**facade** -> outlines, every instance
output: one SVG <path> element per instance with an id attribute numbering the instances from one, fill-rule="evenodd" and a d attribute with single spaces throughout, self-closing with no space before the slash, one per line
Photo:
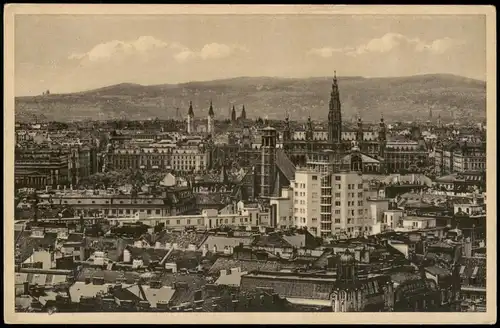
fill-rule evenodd
<path id="1" fill-rule="evenodd" d="M 54 195 L 41 195 L 39 199 L 48 201 L 51 205 L 59 205 L 72 207 L 77 215 L 92 216 L 96 215 L 104 217 L 129 217 L 137 215 L 143 217 L 176 215 L 191 211 L 195 208 L 194 196 L 192 191 L 188 188 L 177 187 L 166 191 L 161 195 L 122 195 L 115 193 L 109 193 L 103 190 L 95 190 L 88 193 L 84 193 L 77 191 L 61 192 Z"/>
<path id="2" fill-rule="evenodd" d="M 281 132 L 282 137 L 283 149 L 295 165 L 304 165 L 308 162 L 315 161 L 327 151 L 333 151 L 333 161 L 336 167 L 350 163 L 351 156 L 347 156 L 354 147 L 358 152 L 361 159 L 361 170 L 365 173 L 375 173 L 396 172 L 402 169 L 409 169 L 414 165 L 426 162 L 428 158 L 423 139 L 416 141 L 388 141 L 386 124 L 382 118 L 377 128 L 373 129 L 366 129 L 363 125 L 361 118 L 358 119 L 357 126 L 354 131 L 347 131 L 342 126 L 342 117 L 338 83 L 335 75 L 333 80 L 332 89 L 330 97 L 328 117 L 328 127 L 326 131 L 315 129 L 309 117 L 304 131 L 292 131 L 288 117 L 285 120 L 285 129 Z"/>
<path id="3" fill-rule="evenodd" d="M 438 175 L 444 175 L 454 173 L 463 173 L 473 171 L 482 171 L 486 170 L 486 142 L 476 142 L 472 143 L 462 142 L 463 143 L 444 144 L 440 144 L 436 147 L 435 154 L 435 170 Z"/>
<path id="4" fill-rule="evenodd" d="M 143 145 L 137 144 L 118 147 L 110 146 L 107 153 L 108 163 L 108 169 L 113 170 L 142 169 L 154 169 L 161 170 L 170 169 L 180 172 L 198 172 L 206 170 L 210 162 L 210 151 L 202 144 L 187 144 L 161 143 L 149 144 Z"/>
<path id="5" fill-rule="evenodd" d="M 374 233 L 374 226 L 382 221 L 382 214 L 389 204 L 387 200 L 378 201 L 369 199 L 372 194 L 367 183 L 359 172 L 348 171 L 331 174 L 327 172 L 322 172 L 317 169 L 309 168 L 305 169 L 298 169 L 289 189 L 283 188 L 281 197 L 271 197 L 271 216 L 275 226 L 283 227 L 292 224 L 299 227 L 306 227 L 314 236 L 328 237 L 334 235 L 343 235 L 349 237 L 356 237 Z M 290 220 L 290 211 L 293 215 L 293 220 Z"/>
<path id="6" fill-rule="evenodd" d="M 16 147 L 15 152 L 15 179 L 16 187 L 34 186 L 39 189 L 44 189 L 47 185 L 56 188 L 58 185 L 63 186 L 75 185 L 79 183 L 81 179 L 94 173 L 98 172 L 97 148 L 93 145 L 58 146 L 53 148 L 46 145 L 39 145 L 41 146 Z"/>

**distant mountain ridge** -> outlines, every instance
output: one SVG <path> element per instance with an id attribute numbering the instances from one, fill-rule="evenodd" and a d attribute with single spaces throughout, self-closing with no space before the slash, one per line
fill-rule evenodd
<path id="1" fill-rule="evenodd" d="M 237 77 L 228 79 L 183 83 L 179 84 L 143 85 L 132 83 L 122 83 L 91 90 L 65 94 L 54 94 L 43 96 L 16 98 L 16 121 L 32 121 L 36 115 L 46 120 L 64 121 L 88 119 L 117 119 L 121 118 L 143 120 L 157 117 L 161 119 L 175 118 L 180 119 L 186 117 L 189 101 L 193 101 L 194 113 L 197 118 L 205 118 L 212 99 L 217 120 L 229 118 L 231 106 L 235 105 L 238 116 L 244 103 L 248 118 L 267 117 L 274 119 L 282 119 L 288 111 L 292 120 L 303 120 L 310 115 L 313 120 L 326 120 L 332 81 L 332 77 L 290 78 L 266 77 Z M 431 114 L 434 120 L 440 115 L 443 121 L 462 120 L 484 120 L 486 116 L 486 82 L 448 74 L 430 74 L 404 77 L 367 78 L 363 77 L 339 77 L 339 84 L 343 119 L 348 120 L 360 115 L 364 121 L 379 121 L 381 114 L 388 120 L 427 120 Z"/>

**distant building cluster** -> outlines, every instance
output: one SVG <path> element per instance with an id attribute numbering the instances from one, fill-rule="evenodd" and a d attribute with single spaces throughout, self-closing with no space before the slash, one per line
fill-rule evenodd
<path id="1" fill-rule="evenodd" d="M 121 311 L 167 312 L 229 312 L 260 311 L 283 312 L 318 311 L 332 312 L 485 311 L 486 299 L 486 146 L 483 128 L 444 126 L 439 122 L 386 123 L 383 118 L 374 125 L 365 125 L 359 117 L 352 127 L 342 119 L 338 80 L 334 76 L 326 124 L 313 122 L 309 117 L 303 126 L 285 116 L 283 121 L 249 120 L 244 105 L 238 118 L 234 105 L 226 120 L 217 120 L 213 102 L 209 104 L 206 118 L 198 121 L 191 101 L 185 121 L 82 122 L 62 127 L 54 123 L 16 124 L 15 185 L 16 310 L 28 312 L 98 312 Z"/>

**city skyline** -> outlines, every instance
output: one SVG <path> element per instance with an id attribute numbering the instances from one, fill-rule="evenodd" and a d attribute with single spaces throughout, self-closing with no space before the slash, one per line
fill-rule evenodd
<path id="1" fill-rule="evenodd" d="M 124 17 L 109 15 L 49 15 L 23 15 L 15 20 L 15 95 L 20 96 L 37 95 L 48 89 L 55 93 L 77 92 L 122 83 L 136 83 L 144 85 L 171 84 L 222 79 L 246 76 L 266 76 L 290 78 L 300 78 L 333 75 L 334 69 L 341 76 L 388 77 L 427 74 L 452 74 L 480 80 L 486 80 L 486 37 L 485 18 L 477 15 L 447 16 L 314 15 L 166 15 L 156 16 L 136 15 Z"/>

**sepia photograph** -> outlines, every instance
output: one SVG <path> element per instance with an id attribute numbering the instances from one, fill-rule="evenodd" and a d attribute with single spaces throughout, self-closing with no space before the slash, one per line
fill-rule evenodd
<path id="1" fill-rule="evenodd" d="M 14 5 L 5 6 L 4 201 L 4 310 L 9 323 L 189 323 L 438 323 L 445 322 L 496 323 L 496 24 L 494 7 L 479 6 L 139 5 Z"/>

